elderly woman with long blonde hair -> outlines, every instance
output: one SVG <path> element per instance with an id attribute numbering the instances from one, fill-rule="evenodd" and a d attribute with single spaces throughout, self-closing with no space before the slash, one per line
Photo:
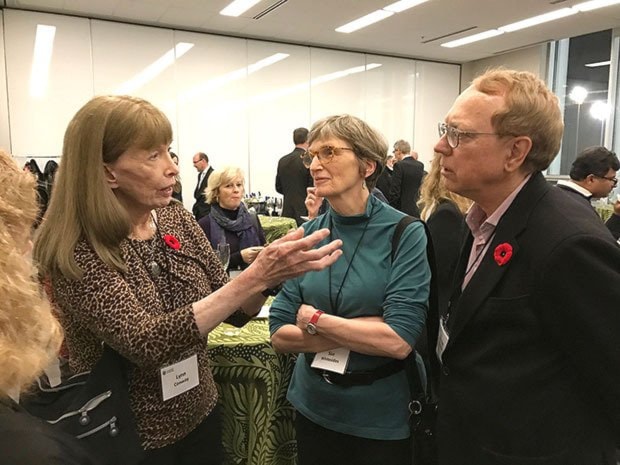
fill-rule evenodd
<path id="1" fill-rule="evenodd" d="M 27 414 L 16 402 L 21 391 L 29 386 L 34 380 L 55 357 L 61 343 L 62 335 L 59 325 L 51 313 L 50 307 L 36 278 L 36 271 L 30 257 L 32 227 L 38 213 L 35 179 L 31 175 L 20 170 L 9 155 L 0 150 L 0 296 L 0 400 L 0 455 L 2 463 L 14 465 L 37 464 L 92 464 L 92 461 L 73 438 L 58 432 L 42 421 Z"/>
<path id="2" fill-rule="evenodd" d="M 130 96 L 99 96 L 89 101 L 73 117 L 65 134 L 62 159 L 52 201 L 35 243 L 34 255 L 45 275 L 49 277 L 65 332 L 71 367 L 77 371 L 89 371 L 102 355 L 102 342 L 128 360 L 130 366 L 129 397 L 142 447 L 146 451 L 144 464 L 155 465 L 186 463 L 219 464 L 223 457 L 217 403 L 217 390 L 209 365 L 207 350 L 207 334 L 224 320 L 241 326 L 260 310 L 269 291 L 286 279 L 331 265 L 340 255 L 338 240 L 316 251 L 310 248 L 329 234 L 324 230 L 302 240 L 302 231 L 298 230 L 275 242 L 263 251 L 251 266 L 230 283 L 216 256 L 193 217 L 177 202 L 171 202 L 178 169 L 168 151 L 172 138 L 172 127 L 164 113 L 145 100 Z M 172 374 L 179 374 L 181 381 L 170 379 Z"/>

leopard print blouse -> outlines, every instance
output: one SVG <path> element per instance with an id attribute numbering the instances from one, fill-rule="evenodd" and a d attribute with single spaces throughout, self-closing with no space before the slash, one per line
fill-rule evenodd
<path id="1" fill-rule="evenodd" d="M 179 203 L 173 202 L 167 207 L 157 210 L 157 233 L 153 239 L 144 241 L 127 239 L 120 244 L 121 252 L 127 266 L 127 273 L 122 273 L 104 264 L 85 239 L 78 243 L 75 252 L 75 260 L 84 273 L 81 280 L 54 279 L 52 283 L 59 310 L 59 317 L 64 328 L 71 367 L 78 372 L 90 370 L 102 354 L 101 341 L 105 342 L 130 361 L 131 367 L 129 392 L 131 405 L 136 419 L 138 431 L 145 449 L 159 448 L 174 443 L 188 434 L 211 412 L 217 402 L 217 392 L 207 358 L 207 339 L 201 337 L 193 315 L 191 304 L 224 285 L 228 279 L 206 238 L 191 215 Z M 160 368 L 185 359 L 193 354 L 197 354 L 200 382 L 197 387 L 164 402 L 160 378 Z M 169 234 L 176 237 L 181 244 L 177 251 L 166 244 L 162 237 Z M 161 266 L 161 272 L 155 277 L 148 267 L 153 259 Z"/>

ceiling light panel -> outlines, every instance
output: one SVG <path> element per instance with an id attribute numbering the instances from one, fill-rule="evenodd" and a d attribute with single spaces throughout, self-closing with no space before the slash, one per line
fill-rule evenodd
<path id="1" fill-rule="evenodd" d="M 402 0 L 391 4 L 383 8 L 384 10 L 391 11 L 395 13 L 399 13 L 408 9 L 419 5 L 430 0 Z"/>
<path id="2" fill-rule="evenodd" d="M 346 33 L 350 33 L 365 27 L 382 20 L 393 15 L 394 12 L 383 10 L 377 10 L 367 15 L 346 24 L 335 29 L 337 32 Z"/>
<path id="3" fill-rule="evenodd" d="M 570 8 L 564 8 L 533 17 L 497 28 L 504 32 L 512 32 L 562 18 L 578 13 L 577 10 Z"/>
<path id="4" fill-rule="evenodd" d="M 261 1 L 262 0 L 235 0 L 226 7 L 220 11 L 220 15 L 237 17 L 242 14 Z"/>
<path id="5" fill-rule="evenodd" d="M 485 31 L 477 34 L 459 39 L 441 44 L 442 47 L 451 48 L 457 47 L 478 41 L 497 36 L 503 34 L 504 32 L 500 30 L 496 29 Z"/>

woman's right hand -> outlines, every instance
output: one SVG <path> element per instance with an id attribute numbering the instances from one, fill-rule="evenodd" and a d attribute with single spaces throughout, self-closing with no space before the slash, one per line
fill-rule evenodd
<path id="1" fill-rule="evenodd" d="M 308 218 L 313 219 L 317 217 L 319 210 L 324 198 L 316 195 L 316 187 L 307 187 L 307 196 L 304 202 L 308 212 Z"/>

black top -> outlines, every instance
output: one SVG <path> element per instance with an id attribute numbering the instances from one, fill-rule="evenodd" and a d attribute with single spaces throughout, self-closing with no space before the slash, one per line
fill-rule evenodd
<path id="1" fill-rule="evenodd" d="M 100 463 L 91 457 L 82 447 L 77 440 L 68 435 L 56 430 L 42 420 L 30 415 L 9 398 L 0 398 L 0 463 L 10 465 L 99 465 Z"/>

